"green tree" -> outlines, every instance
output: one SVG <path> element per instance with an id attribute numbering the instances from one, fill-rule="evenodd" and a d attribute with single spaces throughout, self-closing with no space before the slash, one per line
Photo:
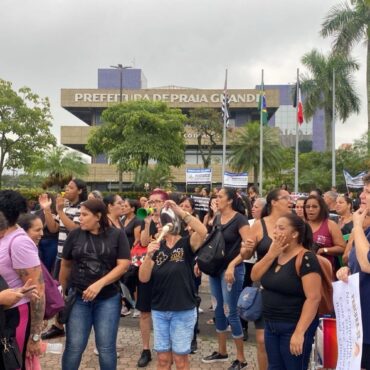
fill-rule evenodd
<path id="1" fill-rule="evenodd" d="M 198 149 L 201 155 L 203 163 L 204 168 L 208 168 L 211 164 L 211 159 L 212 153 L 216 146 L 218 141 L 222 138 L 222 131 L 223 129 L 221 116 L 220 112 L 210 108 L 196 108 L 192 110 L 191 109 L 188 121 L 187 120 L 187 125 L 192 128 L 197 137 Z"/>
<path id="2" fill-rule="evenodd" d="M 170 183 L 175 179 L 171 174 L 171 171 L 169 166 L 159 164 L 152 167 L 143 167 L 139 169 L 135 172 L 134 183 L 133 181 L 134 186 L 143 189 L 145 182 L 149 184 L 151 189 L 158 187 L 163 188 L 168 188 Z"/>
<path id="3" fill-rule="evenodd" d="M 122 172 L 136 171 L 141 168 L 147 167 L 150 160 L 164 165 L 177 167 L 184 163 L 185 140 L 184 135 L 184 125 L 186 118 L 179 109 L 172 109 L 162 102 L 154 102 L 141 100 L 115 105 L 105 110 L 102 115 L 104 123 L 92 130 L 88 139 L 87 148 L 92 155 L 103 153 L 107 154 L 111 163 L 116 165 L 119 173 L 119 189 L 122 190 Z"/>
<path id="4" fill-rule="evenodd" d="M 56 141 L 54 136 L 50 133 L 51 121 L 50 105 L 47 98 L 41 98 L 27 87 L 20 88 L 17 92 L 13 90 L 11 83 L 0 79 L 0 188 L 2 184 L 2 176 L 5 169 L 18 169 L 23 168 L 27 169 L 32 163 L 31 158 L 36 153 L 41 153 L 47 145 L 55 145 Z"/>
<path id="5" fill-rule="evenodd" d="M 259 171 L 260 149 L 260 122 L 251 122 L 246 125 L 235 133 L 235 136 L 231 143 L 231 153 L 229 157 L 230 166 L 237 171 L 249 171 L 250 168 L 253 168 L 254 176 L 254 184 L 257 184 Z M 277 173 L 281 166 L 281 162 L 283 158 L 283 150 L 280 141 L 278 131 L 272 127 L 265 126 L 263 130 L 263 145 L 264 149 L 263 156 L 263 168 L 265 173 Z"/>
<path id="6" fill-rule="evenodd" d="M 83 176 L 88 174 L 88 167 L 87 163 L 77 151 L 67 149 L 65 146 L 50 147 L 41 155 L 33 156 L 33 162 L 30 169 L 33 174 L 47 176 L 42 186 L 46 188 L 56 186 L 63 188 L 70 180 L 74 176 L 78 177 Z"/>
<path id="7" fill-rule="evenodd" d="M 337 54 L 332 54 L 326 56 L 316 50 L 313 50 L 305 54 L 302 58 L 302 62 L 309 71 L 309 74 L 303 74 L 302 79 L 302 90 L 305 96 L 304 103 L 304 111 L 307 120 L 313 117 L 313 116 L 318 109 L 323 109 L 325 114 L 325 124 L 326 150 L 330 150 L 332 143 L 331 131 L 333 112 L 332 104 L 333 100 L 333 69 L 335 73 L 336 115 L 344 122 L 352 112 L 359 113 L 360 104 L 360 100 L 355 88 L 352 73 L 360 68 L 355 61 L 348 57 Z"/>
<path id="8" fill-rule="evenodd" d="M 325 37 L 332 35 L 334 36 L 333 50 L 337 53 L 348 55 L 353 47 L 358 43 L 363 42 L 367 49 L 367 67 L 366 78 L 367 82 L 368 118 L 368 148 L 370 145 L 370 97 L 369 93 L 370 85 L 370 43 L 369 36 L 370 14 L 370 1 L 366 0 L 351 0 L 350 4 L 346 2 L 335 6 L 330 10 L 322 26 L 321 34 Z"/>

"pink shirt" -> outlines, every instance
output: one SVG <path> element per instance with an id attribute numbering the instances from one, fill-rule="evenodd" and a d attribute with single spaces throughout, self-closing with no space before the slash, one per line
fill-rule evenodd
<path id="1" fill-rule="evenodd" d="M 38 266 L 40 265 L 40 260 L 38 254 L 38 250 L 34 242 L 29 237 L 23 229 L 19 228 L 0 239 L 0 274 L 5 280 L 10 288 L 21 288 L 24 284 L 15 270 L 16 269 L 26 269 Z M 29 302 L 29 298 L 22 298 L 18 303 L 13 306 L 14 307 Z"/>

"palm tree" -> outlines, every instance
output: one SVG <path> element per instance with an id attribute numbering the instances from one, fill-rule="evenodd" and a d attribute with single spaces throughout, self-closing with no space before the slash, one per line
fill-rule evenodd
<path id="1" fill-rule="evenodd" d="M 355 88 L 352 73 L 359 69 L 359 64 L 349 57 L 344 56 L 337 54 L 331 54 L 327 57 L 315 49 L 307 53 L 302 58 L 302 62 L 309 72 L 309 74 L 302 74 L 302 89 L 304 97 L 304 110 L 307 121 L 312 117 L 318 109 L 323 109 L 325 114 L 325 124 L 326 150 L 330 150 L 332 141 L 331 130 L 333 111 L 332 103 L 333 101 L 333 71 L 335 71 L 335 79 L 336 113 L 343 122 L 354 112 L 358 113 L 360 106 L 360 100 Z"/>
<path id="2" fill-rule="evenodd" d="M 33 159 L 32 172 L 38 174 L 46 176 L 43 186 L 44 188 L 55 186 L 59 186 L 61 189 L 74 176 L 82 176 L 88 174 L 88 167 L 86 162 L 78 152 L 69 150 L 63 146 L 56 147 L 50 148 L 41 157 L 36 157 Z"/>
<path id="3" fill-rule="evenodd" d="M 348 55 L 353 46 L 363 41 L 367 48 L 367 69 L 366 78 L 367 82 L 368 116 L 368 146 L 370 146 L 370 98 L 369 94 L 370 84 L 370 43 L 369 36 L 370 14 L 370 0 L 351 0 L 351 4 L 343 3 L 332 8 L 326 18 L 322 26 L 321 34 L 325 37 L 330 35 L 334 35 L 334 39 L 333 48 L 334 52 L 345 53 L 343 54 Z"/>
<path id="4" fill-rule="evenodd" d="M 229 163 L 232 169 L 238 171 L 249 171 L 250 168 L 253 168 L 254 178 L 254 184 L 257 185 L 258 180 L 259 162 L 260 156 L 259 152 L 260 144 L 260 122 L 251 122 L 246 125 L 235 133 L 235 137 L 231 143 L 231 153 L 229 157 Z M 263 167 L 265 172 L 276 172 L 280 167 L 283 155 L 283 151 L 280 143 L 278 131 L 272 127 L 265 126 L 263 130 L 263 145 L 264 149 L 263 158 Z"/>

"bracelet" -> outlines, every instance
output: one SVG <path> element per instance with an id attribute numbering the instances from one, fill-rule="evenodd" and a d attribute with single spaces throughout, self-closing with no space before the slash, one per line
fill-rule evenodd
<path id="1" fill-rule="evenodd" d="M 182 219 L 187 225 L 190 220 L 189 219 L 189 216 L 191 219 L 192 215 L 188 212 L 185 212 L 185 215 Z"/>

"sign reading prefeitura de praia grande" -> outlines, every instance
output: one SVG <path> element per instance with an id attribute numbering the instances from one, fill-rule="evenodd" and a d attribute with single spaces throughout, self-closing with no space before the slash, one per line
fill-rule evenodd
<path id="1" fill-rule="evenodd" d="M 220 106 L 223 98 L 223 90 L 202 90 L 194 89 L 180 90 L 145 89 L 141 90 L 122 90 L 122 102 L 144 100 L 168 102 L 171 105 L 182 107 L 187 106 Z M 119 91 L 115 90 L 89 89 L 62 89 L 61 96 L 62 106 L 106 106 L 112 103 L 118 103 L 121 99 L 121 95 Z M 242 90 L 228 90 L 229 104 L 236 107 L 256 107 L 259 100 L 260 92 L 257 90 Z M 267 90 L 266 95 L 267 101 L 269 101 L 271 106 L 277 106 L 279 98 L 277 90 Z"/>

